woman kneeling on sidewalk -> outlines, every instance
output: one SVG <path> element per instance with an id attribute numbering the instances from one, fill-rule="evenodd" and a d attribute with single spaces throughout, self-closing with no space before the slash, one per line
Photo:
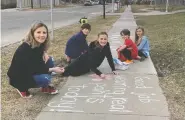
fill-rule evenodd
<path id="1" fill-rule="evenodd" d="M 99 67 L 103 61 L 105 57 L 106 57 L 111 68 L 113 74 L 116 74 L 112 56 L 110 49 L 110 47 L 108 41 L 108 34 L 106 32 L 102 32 L 98 34 L 98 40 L 91 42 L 88 48 L 88 51 L 80 56 L 73 62 L 66 67 L 65 66 L 63 76 L 79 76 L 83 74 L 88 73 L 90 71 L 92 71 L 98 75 L 102 78 L 105 78 L 105 75 L 96 68 Z"/>
<path id="2" fill-rule="evenodd" d="M 58 73 L 62 73 L 63 69 L 59 67 L 54 67 L 54 65 L 52 57 L 48 56 L 46 52 L 48 48 L 50 40 L 49 39 L 48 29 L 46 25 L 40 22 L 39 23 L 35 23 L 30 30 L 24 41 L 17 49 L 14 55 L 9 69 L 7 74 L 9 78 L 10 83 L 13 87 L 17 88 L 18 93 L 24 98 L 29 98 L 33 96 L 29 93 L 28 89 L 31 88 L 41 87 L 41 91 L 47 93 L 51 94 L 55 94 L 58 93 L 58 90 L 51 86 L 49 84 L 51 80 L 51 73 L 54 72 Z"/>

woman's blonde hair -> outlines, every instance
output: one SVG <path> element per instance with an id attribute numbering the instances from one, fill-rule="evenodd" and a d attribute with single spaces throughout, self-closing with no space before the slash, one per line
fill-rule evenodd
<path id="1" fill-rule="evenodd" d="M 142 30 L 144 36 L 144 28 L 140 26 L 136 28 L 135 33 L 135 43 L 137 43 L 139 38 L 137 34 L 137 30 L 140 29 Z"/>
<path id="2" fill-rule="evenodd" d="M 47 32 L 47 36 L 45 42 L 43 43 L 42 44 L 44 48 L 44 51 L 47 51 L 49 47 L 50 43 L 49 33 L 48 28 L 45 24 L 41 22 L 36 22 L 38 23 L 34 23 L 26 36 L 23 41 L 29 44 L 30 46 L 31 44 L 31 48 L 39 47 L 41 44 L 36 41 L 34 37 L 34 33 L 37 29 L 41 27 L 45 27 L 47 31 L 45 32 Z"/>

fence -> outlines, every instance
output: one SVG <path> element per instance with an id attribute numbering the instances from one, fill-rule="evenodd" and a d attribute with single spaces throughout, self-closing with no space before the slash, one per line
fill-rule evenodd
<path id="1" fill-rule="evenodd" d="M 17 4 L 16 0 L 1 0 L 1 9 L 10 8 L 16 8 L 16 2 Z"/>
<path id="2" fill-rule="evenodd" d="M 50 6 L 51 0 L 17 0 L 17 8 L 23 7 L 22 8 L 32 7 L 33 5 L 33 8 L 41 7 L 39 8 L 44 7 Z M 57 6 L 61 4 L 61 0 L 53 0 L 53 5 Z"/>

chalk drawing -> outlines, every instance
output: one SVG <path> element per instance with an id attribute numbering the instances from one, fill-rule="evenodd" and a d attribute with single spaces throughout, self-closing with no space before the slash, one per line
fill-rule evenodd
<path id="1" fill-rule="evenodd" d="M 144 79 L 140 77 L 135 77 L 134 80 L 135 78 L 135 82 L 136 88 L 145 89 L 152 88 L 154 87 L 149 87 L 144 85 L 145 83 L 144 84 Z"/>
<path id="2" fill-rule="evenodd" d="M 57 109 L 50 109 L 49 111 L 53 112 L 57 111 L 55 112 L 75 112 L 80 113 L 78 112 L 83 112 L 85 111 L 77 110 L 69 110 Z"/>
<path id="3" fill-rule="evenodd" d="M 130 94 L 136 95 L 138 98 L 140 102 L 145 103 L 157 102 L 161 101 L 157 99 L 152 99 L 151 96 L 155 96 L 157 94 L 153 93 L 137 93 L 131 92 Z"/>

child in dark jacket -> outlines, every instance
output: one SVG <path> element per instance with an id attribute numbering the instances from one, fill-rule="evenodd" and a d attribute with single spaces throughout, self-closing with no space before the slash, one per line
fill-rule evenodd
<path id="1" fill-rule="evenodd" d="M 67 62 L 69 62 L 69 63 L 73 60 L 77 58 L 82 54 L 86 52 L 87 52 L 88 48 L 88 44 L 87 43 L 86 38 L 89 33 L 91 29 L 91 28 L 90 24 L 86 23 L 81 26 L 81 31 L 71 37 L 68 41 L 66 45 L 65 53 L 67 58 Z"/>
<path id="2" fill-rule="evenodd" d="M 92 71 L 98 75 L 102 78 L 105 78 L 105 75 L 100 71 L 96 68 L 100 66 L 104 59 L 106 57 L 110 66 L 112 70 L 113 74 L 116 74 L 112 56 L 110 49 L 110 47 L 108 41 L 108 36 L 106 32 L 102 32 L 98 34 L 98 40 L 91 42 L 88 49 L 88 50 L 89 51 L 82 55 L 73 62 L 66 67 L 65 66 L 63 75 L 66 76 L 79 76 L 83 74 L 87 73 L 91 70 Z"/>
<path id="3" fill-rule="evenodd" d="M 149 52 L 150 50 L 149 41 L 147 37 L 145 36 L 144 35 L 144 28 L 140 27 L 138 27 L 137 29 L 136 27 L 135 38 L 135 42 L 137 46 L 138 50 L 138 59 L 141 61 L 145 60 L 146 57 L 147 59 L 150 55 Z"/>
<path id="4" fill-rule="evenodd" d="M 117 49 L 118 54 L 118 58 L 122 61 L 124 61 L 125 64 L 128 64 L 133 63 L 133 59 L 137 59 L 138 54 L 138 50 L 136 45 L 130 38 L 130 31 L 127 29 L 125 29 L 121 31 L 120 34 L 122 37 L 124 41 L 124 44 Z"/>

